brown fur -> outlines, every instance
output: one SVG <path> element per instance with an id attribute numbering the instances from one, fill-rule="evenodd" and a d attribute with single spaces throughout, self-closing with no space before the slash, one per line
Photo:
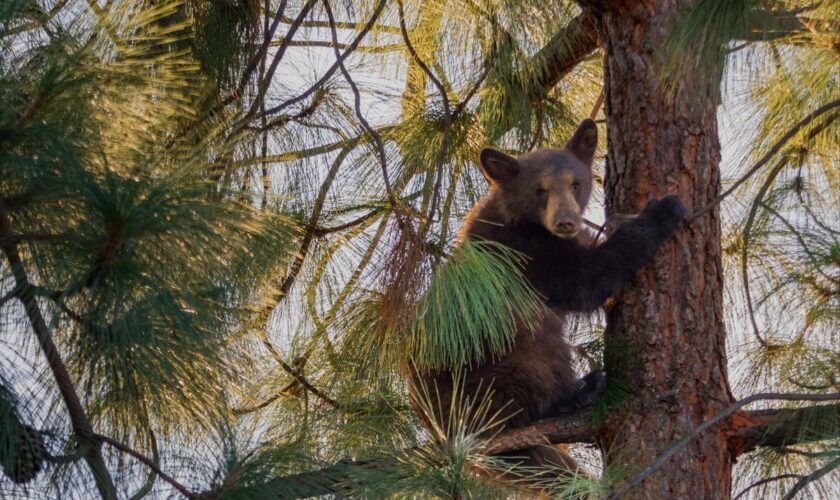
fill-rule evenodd
<path id="1" fill-rule="evenodd" d="M 462 373 L 463 394 L 474 397 L 489 386 L 493 389 L 491 414 L 498 411 L 507 418 L 505 427 L 518 427 L 594 403 L 607 385 L 603 371 L 596 371 L 579 380 L 574 371 L 571 349 L 564 337 L 567 312 L 593 312 L 609 297 L 616 297 L 640 268 L 653 259 L 657 249 L 682 219 L 686 209 L 677 197 L 671 196 L 649 203 L 638 217 L 624 224 L 605 243 L 592 247 L 589 234 L 581 230 L 582 214 L 590 196 L 592 180 L 590 168 L 597 141 L 597 130 L 593 121 L 584 121 L 564 150 L 539 150 L 514 158 L 486 148 L 481 155 L 482 168 L 491 185 L 490 193 L 472 208 L 463 226 L 460 239 L 487 240 L 503 244 L 528 256 L 523 273 L 532 286 L 546 298 L 546 311 L 532 330 L 520 325 L 516 332 L 514 346 L 507 354 L 473 365 L 413 374 L 415 382 L 421 382 L 433 395 L 437 422 L 447 422 L 455 373 Z M 565 453 L 539 448 L 518 452 L 527 466 L 554 461 L 571 469 L 578 467 Z"/>

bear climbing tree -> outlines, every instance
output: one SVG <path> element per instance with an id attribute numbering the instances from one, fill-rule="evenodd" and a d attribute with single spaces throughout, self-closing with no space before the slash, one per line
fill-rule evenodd
<path id="1" fill-rule="evenodd" d="M 719 102 L 706 94 L 716 75 L 698 71 L 686 71 L 676 83 L 676 92 L 663 81 L 665 61 L 658 49 L 666 43 L 670 31 L 694 1 L 587 1 L 571 33 L 598 44 L 603 55 L 608 146 L 605 181 L 606 205 L 610 213 L 636 213 L 649 198 L 675 192 L 690 209 L 698 211 L 664 247 L 653 265 L 643 270 L 636 287 L 623 294 L 620 301 L 609 310 L 605 340 L 605 366 L 610 377 L 625 383 L 636 392 L 599 426 L 582 433 L 574 419 L 560 431 L 570 442 L 583 437 L 602 446 L 607 465 L 654 464 L 618 489 L 619 496 L 630 498 L 727 498 L 731 493 L 731 471 L 738 456 L 762 444 L 778 446 L 809 438 L 799 426 L 806 411 L 735 411 L 727 377 L 726 334 L 723 319 L 723 288 L 719 207 L 698 213 L 720 195 L 720 149 L 716 111 Z M 693 434 L 703 423 L 724 415 L 728 417 L 701 433 Z M 840 405 L 825 409 L 836 421 L 840 420 Z M 675 454 L 664 460 L 656 460 L 679 443 Z M 685 436 L 694 436 L 687 444 L 679 441 Z"/>
<path id="2" fill-rule="evenodd" d="M 840 180 L 836 169 L 840 140 L 838 1 L 772 0 L 169 0 L 65 1 L 0 1 L 0 490 L 11 496 L 93 497 L 288 498 L 311 496 L 485 498 L 510 496 L 515 459 L 547 443 L 592 445 L 581 461 L 535 460 L 537 488 L 573 497 L 724 498 L 735 495 L 791 498 L 803 490 L 836 497 L 840 452 L 837 332 L 840 325 Z M 405 383 L 410 366 L 449 375 L 459 367 L 496 369 L 525 346 L 523 361 L 547 394 L 522 394 L 509 372 L 498 373 L 498 402 L 477 387 L 459 394 L 482 418 L 429 418 L 434 408 Z M 600 247 L 576 243 L 591 179 L 594 203 L 625 222 Z M 481 167 L 498 189 L 511 174 L 529 182 L 515 199 L 475 204 L 488 191 Z M 510 238 L 514 212 L 528 215 L 532 239 Z M 721 173 L 721 139 L 745 155 Z M 548 307 L 570 321 L 544 321 L 534 337 L 521 324 L 539 323 Z M 603 463 L 603 478 L 571 474 L 579 463 L 592 473 Z M 600 260 L 563 268 L 562 255 Z M 521 402 L 519 412 L 490 412 L 510 400 Z M 580 287 L 562 287 L 555 275 L 576 276 Z M 610 296 L 604 315 L 580 318 Z M 572 322 L 580 335 L 557 342 Z M 736 123 L 720 134 L 726 112 Z M 607 149 L 594 148 L 596 127 Z M 528 177 L 550 166 L 551 176 Z M 462 226 L 469 244 L 456 243 Z"/>

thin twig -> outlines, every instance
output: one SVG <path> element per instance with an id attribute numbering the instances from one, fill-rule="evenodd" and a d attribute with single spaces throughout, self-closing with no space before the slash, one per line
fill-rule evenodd
<path id="1" fill-rule="evenodd" d="M 686 221 L 692 221 L 707 213 L 744 183 L 778 153 L 785 144 L 805 127 L 818 117 L 835 108 L 840 107 L 840 98 L 822 106 L 805 117 L 784 134 L 758 162 L 748 170 L 746 174 L 739 179 L 731 186 L 726 190 L 715 198 L 705 206 L 686 217 Z"/>
<path id="2" fill-rule="evenodd" d="M 337 156 L 333 162 L 320 188 L 307 224 L 308 230 L 304 235 L 299 249 L 289 271 L 281 285 L 277 295 L 280 298 L 287 296 L 299 273 L 302 268 L 304 260 L 307 255 L 312 242 L 316 234 L 315 229 L 317 226 L 319 218 L 331 186 L 342 164 L 353 148 L 358 143 L 358 139 L 346 144 L 344 148 Z M 273 305 L 272 309 L 277 305 Z"/>
<path id="3" fill-rule="evenodd" d="M 261 106 L 277 68 L 280 62 L 283 58 L 288 47 L 288 43 L 300 27 L 300 25 L 309 13 L 317 0 L 308 0 L 304 5 L 299 13 L 295 23 L 290 26 L 288 32 L 285 34 L 283 42 L 278 48 L 270 64 L 262 81 L 259 82 L 257 95 L 249 110 L 243 118 L 233 127 L 234 133 L 247 123 Z"/>
<path id="4" fill-rule="evenodd" d="M 329 227 L 312 227 L 311 230 L 316 237 L 322 237 L 328 234 L 339 232 L 349 229 L 363 223 L 371 218 L 380 214 L 381 209 L 376 209 L 371 211 L 345 223 Z"/>
<path id="5" fill-rule="evenodd" d="M 267 17 L 264 26 L 264 38 L 262 44 L 246 67 L 235 90 L 221 102 L 223 106 L 228 104 L 240 98 L 258 65 L 264 68 L 267 52 L 275 32 L 279 24 L 279 20 L 286 8 L 287 0 L 282 0 L 278 8 L 278 15 L 274 22 L 266 30 L 267 22 Z M 292 27 L 289 32 L 293 35 Z M 290 35 L 283 38 L 288 40 Z"/>
<path id="6" fill-rule="evenodd" d="M 544 105 L 543 99 L 536 102 L 536 109 L 537 113 L 536 122 L 536 128 L 531 142 L 528 147 L 528 151 L 532 150 L 539 145 L 542 141 L 543 132 L 545 116 Z"/>
<path id="7" fill-rule="evenodd" d="M 288 395 L 288 390 L 292 387 L 294 383 L 289 386 L 271 396 L 267 399 L 262 402 L 252 406 L 237 408 L 235 408 L 232 410 L 235 415 L 244 415 L 256 412 L 267 407 L 279 399 L 283 396 Z"/>
<path id="8" fill-rule="evenodd" d="M 460 102 L 453 107 L 451 120 L 453 121 L 457 120 L 480 88 L 489 73 L 490 69 L 492 66 L 492 61 L 487 61 L 485 66 L 481 74 L 472 87 Z"/>
<path id="9" fill-rule="evenodd" d="M 162 479 L 171 485 L 184 496 L 191 499 L 198 498 L 198 494 L 192 492 L 183 485 L 160 469 L 155 461 L 138 452 L 114 439 L 104 435 L 96 434 L 95 438 L 110 445 L 118 450 L 131 456 L 145 465 L 154 472 Z"/>
<path id="10" fill-rule="evenodd" d="M 262 342 L 275 360 L 286 372 L 297 380 L 303 387 L 322 400 L 337 409 L 342 409 L 342 406 L 336 401 L 311 384 L 299 371 L 291 367 L 282 357 L 268 338 L 264 330 L 260 329 L 259 332 Z"/>
<path id="11" fill-rule="evenodd" d="M 840 400 L 840 393 L 816 394 L 784 393 L 761 393 L 747 397 L 732 404 L 723 409 L 712 418 L 698 426 L 662 453 L 647 467 L 643 471 L 629 479 L 622 487 L 607 497 L 609 499 L 616 499 L 622 497 L 645 480 L 666 463 L 671 457 L 688 444 L 693 441 L 702 433 L 732 415 L 742 407 L 757 401 L 764 400 L 807 401 L 829 401 Z"/>
<path id="12" fill-rule="evenodd" d="M 338 54 L 339 43 L 337 39 L 337 34 L 333 34 L 332 46 L 336 52 L 336 61 L 324 74 L 321 78 L 312 85 L 305 91 L 286 101 L 265 111 L 267 115 L 275 114 L 292 105 L 304 100 L 318 89 L 322 87 L 343 64 L 347 57 L 357 50 L 361 42 L 372 29 L 384 9 L 386 2 L 381 0 L 377 5 L 371 17 L 363 28 L 343 53 Z"/>
<path id="13" fill-rule="evenodd" d="M 267 207 L 270 184 L 270 178 L 268 172 L 268 163 L 266 160 L 268 149 L 268 138 L 267 119 L 265 113 L 265 99 L 260 104 L 261 116 L 260 114 L 261 125 L 263 130 L 261 139 L 261 151 L 260 158 L 262 159 L 260 167 L 261 171 L 262 191 L 262 198 L 260 204 L 261 210 L 265 211 Z M 265 15 L 263 24 L 265 33 L 268 33 L 270 0 L 265 0 L 264 8 L 265 10 Z M 259 81 L 263 80 L 266 68 L 265 66 L 266 58 L 261 57 L 259 67 Z M 270 36 L 266 36 L 264 43 L 270 42 Z M 278 18 L 282 16 L 282 12 L 278 12 Z"/>
<path id="14" fill-rule="evenodd" d="M 403 44 L 390 44 L 379 46 L 358 46 L 354 48 L 351 44 L 343 43 L 339 43 L 335 44 L 329 41 L 311 40 L 306 41 L 291 41 L 288 45 L 295 47 L 322 48 L 332 48 L 337 47 L 340 49 L 347 51 L 354 51 L 360 53 L 380 53 L 397 51 L 403 49 Z"/>
<path id="15" fill-rule="evenodd" d="M 760 203 L 782 169 L 788 163 L 784 157 L 777 163 L 769 173 L 754 199 L 748 215 L 743 233 L 743 241 L 741 251 L 741 276 L 745 294 L 748 315 L 752 326 L 754 336 L 762 347 L 766 347 L 767 343 L 760 333 L 756 320 L 749 278 L 749 268 L 748 264 L 749 256 L 749 240 L 753 223 L 757 214 Z"/>
<path id="16" fill-rule="evenodd" d="M 337 47 L 334 48 L 337 60 L 336 63 L 342 74 L 349 85 L 354 96 L 354 109 L 357 118 L 365 129 L 373 138 L 380 161 L 383 179 L 389 203 L 394 210 L 396 214 L 400 213 L 395 194 L 388 174 L 387 161 L 383 143 L 380 135 L 370 124 L 364 116 L 361 110 L 361 95 L 359 90 L 343 63 L 343 59 Z M 333 42 L 337 44 L 337 32 L 335 27 L 334 18 L 331 8 L 327 0 L 323 0 L 326 12 L 330 21 L 330 29 Z M 379 0 L 376 7 L 375 13 L 370 24 L 372 24 L 386 4 L 386 0 Z M 398 221 L 402 220 L 398 214 Z"/>
<path id="17" fill-rule="evenodd" d="M 406 25 L 404 8 L 402 0 L 397 0 L 400 28 L 404 42 L 409 53 L 417 64 L 432 82 L 439 92 L 441 96 L 444 113 L 444 126 L 443 135 L 436 164 L 436 178 L 428 213 L 426 228 L 430 225 L 433 218 L 432 216 L 436 207 L 442 178 L 443 168 L 446 158 L 450 141 L 452 118 L 452 112 L 450 108 L 450 103 L 446 88 L 424 61 L 420 58 L 411 41 L 409 35 Z"/>
<path id="18" fill-rule="evenodd" d="M 752 201 L 743 232 L 743 240 L 741 251 L 741 278 L 744 289 L 748 314 L 755 337 L 762 347 L 766 347 L 767 343 L 760 333 L 755 316 L 748 270 L 749 250 L 749 242 L 752 226 L 764 198 L 777 177 L 787 164 L 787 158 L 783 157 L 775 164 Z M 807 139 L 812 139 L 830 125 L 840 114 L 835 112 L 820 124 L 809 131 Z M 804 151 L 799 152 L 800 161 L 804 160 Z"/>
<path id="19" fill-rule="evenodd" d="M 810 483 L 818 480 L 836 468 L 840 467 L 840 455 L 838 457 L 830 461 L 820 468 L 801 478 L 793 487 L 790 491 L 786 493 L 782 500 L 792 500 L 798 492 L 805 488 Z"/>
<path id="20" fill-rule="evenodd" d="M 136 492 L 129 497 L 129 500 L 140 500 L 150 493 L 154 485 L 158 475 L 155 471 L 150 469 L 150 471 L 146 481 Z M 152 459 L 155 464 L 159 466 L 160 460 L 160 456 L 156 437 L 153 431 L 148 426 L 148 416 L 145 412 L 145 407 L 144 409 L 144 423 L 149 436 L 149 441 L 152 452 Z"/>
<path id="21" fill-rule="evenodd" d="M 799 474 L 782 474 L 780 475 L 771 477 L 763 479 L 752 484 L 745 488 L 735 496 L 732 500 L 737 500 L 747 493 L 750 490 L 756 487 L 772 482 L 785 479 L 794 478 L 798 479 L 804 477 Z"/>
<path id="22" fill-rule="evenodd" d="M 598 97 L 591 111 L 589 118 L 594 121 L 596 118 L 600 110 L 603 105 L 605 98 L 605 87 L 602 87 Z"/>
<path id="23" fill-rule="evenodd" d="M 400 30 L 399 27 L 384 25 L 374 25 L 370 31 L 377 32 L 399 34 Z M 361 23 L 341 22 L 337 22 L 333 24 L 339 29 L 354 30 L 363 29 L 363 25 Z M 329 21 L 310 20 L 311 21 L 305 21 L 302 26 L 307 27 L 329 28 L 330 24 Z M 287 24 L 293 21 L 291 18 L 283 17 L 282 21 Z"/>

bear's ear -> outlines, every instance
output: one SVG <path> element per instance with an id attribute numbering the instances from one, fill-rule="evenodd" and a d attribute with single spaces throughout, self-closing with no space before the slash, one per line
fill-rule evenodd
<path id="1" fill-rule="evenodd" d="M 486 178 L 492 182 L 501 183 L 511 179 L 518 175 L 520 167 L 516 159 L 503 153 L 490 148 L 484 148 L 480 154 L 480 162 L 482 170 Z"/>
<path id="2" fill-rule="evenodd" d="M 591 166 L 596 148 L 598 137 L 597 127 L 594 121 L 590 119 L 585 119 L 579 126 L 573 137 L 569 141 L 564 148 L 572 153 L 587 166 Z"/>

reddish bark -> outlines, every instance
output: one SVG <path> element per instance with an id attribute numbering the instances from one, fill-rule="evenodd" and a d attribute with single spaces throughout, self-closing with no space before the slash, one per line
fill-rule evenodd
<path id="1" fill-rule="evenodd" d="M 632 392 L 612 413 L 599 432 L 607 467 L 617 467 L 633 472 L 652 461 L 670 445 L 732 402 L 727 380 L 723 316 L 720 223 L 717 209 L 685 226 L 660 252 L 655 263 L 641 273 L 634 288 L 626 292 L 608 314 L 605 357 L 606 369 L 612 381 L 625 386 Z M 676 96 L 669 98 L 660 79 L 662 62 L 656 57 L 677 17 L 691 1 L 648 0 L 636 2 L 600 2 L 594 19 L 604 57 L 608 149 L 605 184 L 608 213 L 637 213 L 650 198 L 675 192 L 691 210 L 704 206 L 719 193 L 719 149 L 715 103 L 701 96 L 703 75 L 687 74 Z M 727 426 L 720 426 L 700 437 L 628 494 L 632 498 L 728 498 L 734 457 L 727 449 Z"/>

